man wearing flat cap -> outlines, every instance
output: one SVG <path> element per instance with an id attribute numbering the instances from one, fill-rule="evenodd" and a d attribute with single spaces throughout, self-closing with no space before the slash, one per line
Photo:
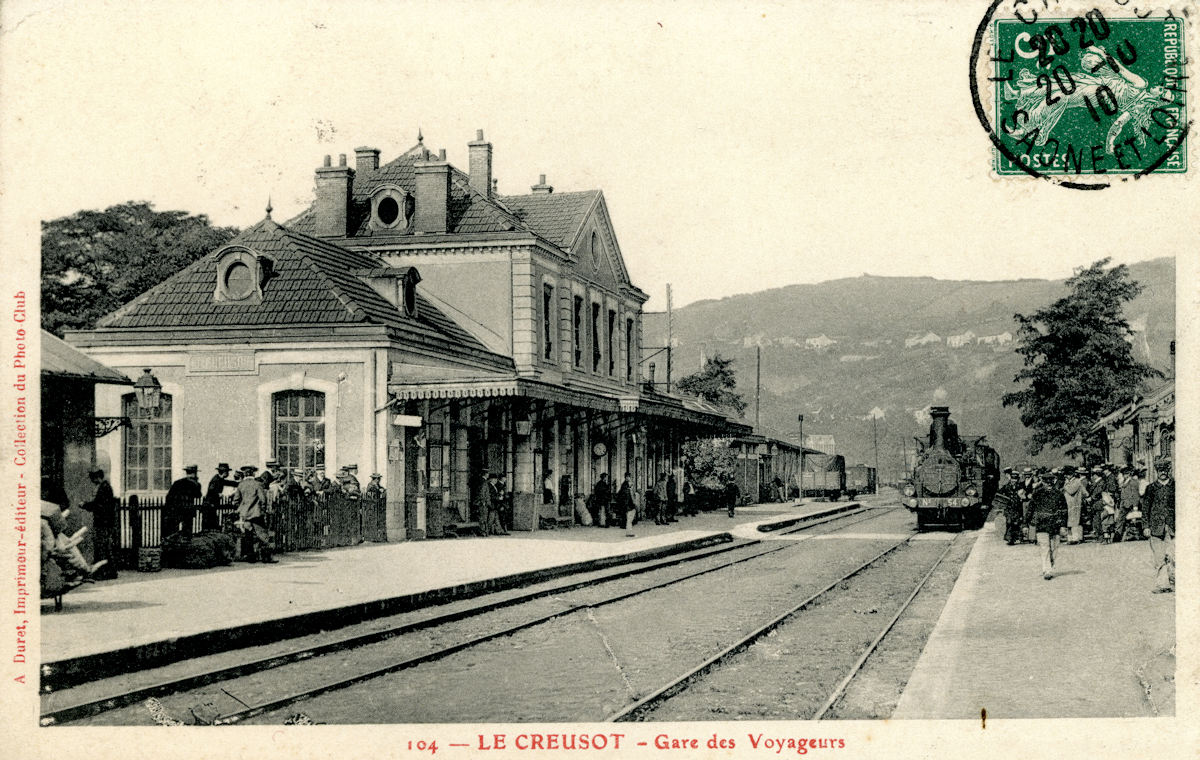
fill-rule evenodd
<path id="1" fill-rule="evenodd" d="M 192 518 L 196 504 L 201 500 L 203 493 L 199 482 L 198 465 L 191 464 L 184 467 L 185 476 L 173 482 L 165 497 L 163 533 L 163 538 L 182 531 L 190 535 Z"/>

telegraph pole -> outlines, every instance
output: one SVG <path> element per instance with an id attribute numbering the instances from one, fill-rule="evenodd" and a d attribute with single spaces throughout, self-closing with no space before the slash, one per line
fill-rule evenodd
<path id="1" fill-rule="evenodd" d="M 672 374 L 672 355 L 673 351 L 672 318 L 672 294 L 671 285 L 669 282 L 666 286 L 667 316 L 666 369 L 667 392 L 669 393 L 671 388 Z"/>
<path id="2" fill-rule="evenodd" d="M 877 415 L 872 414 L 873 430 L 873 437 L 874 455 L 876 475 L 877 481 L 880 476 L 879 469 L 879 461 L 877 435 Z"/>
<path id="3" fill-rule="evenodd" d="M 755 429 L 759 429 L 760 417 L 760 399 L 761 377 L 761 346 L 756 346 L 756 374 L 755 397 Z"/>

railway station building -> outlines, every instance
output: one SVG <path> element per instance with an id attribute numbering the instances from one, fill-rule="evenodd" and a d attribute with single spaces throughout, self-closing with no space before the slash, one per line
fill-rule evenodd
<path id="1" fill-rule="evenodd" d="M 97 456 L 119 494 L 161 496 L 186 465 L 199 464 L 203 479 L 221 462 L 259 465 L 277 458 L 283 467 L 334 472 L 354 464 L 361 480 L 379 472 L 387 489 L 387 539 L 439 537 L 447 527 L 480 520 L 472 504 L 485 472 L 502 474 L 512 499 L 514 529 L 532 530 L 551 522 L 570 523 L 602 472 L 618 484 L 627 473 L 638 499 L 658 473 L 678 466 L 680 445 L 689 438 L 745 435 L 750 429 L 723 409 L 644 384 L 640 373 L 642 310 L 648 296 L 630 281 L 602 191 L 557 192 L 541 177 L 528 194 L 500 196 L 492 172 L 492 146 L 480 133 L 468 144 L 469 170 L 458 169 L 422 142 L 384 164 L 377 148 L 357 148 L 353 163 L 327 156 L 315 173 L 316 199 L 309 209 L 282 224 L 269 216 L 100 321 L 96 329 L 67 332 L 66 342 L 131 379 L 150 375 L 161 387 L 161 402 L 152 410 L 139 407 L 129 387 L 98 386 L 96 414 L 129 417 L 129 426 L 101 441 Z"/>
<path id="2" fill-rule="evenodd" d="M 1105 461 L 1121 466 L 1129 466 L 1146 470 L 1150 481 L 1154 479 L 1159 469 L 1166 468 L 1170 473 L 1175 457 L 1175 342 L 1170 344 L 1171 376 L 1128 404 L 1118 408 L 1096 421 L 1089 431 L 1089 437 Z"/>

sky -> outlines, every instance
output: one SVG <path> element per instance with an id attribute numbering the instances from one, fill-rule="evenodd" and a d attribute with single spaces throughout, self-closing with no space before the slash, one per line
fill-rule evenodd
<path id="1" fill-rule="evenodd" d="M 452 163 L 466 169 L 467 144 L 481 128 L 494 147 L 494 171 L 502 194 L 526 193 L 542 173 L 557 190 L 603 189 L 632 280 L 653 297 L 647 308 L 662 309 L 665 285 L 672 282 L 675 305 L 786 285 L 868 274 L 980 279 L 1058 278 L 1104 255 L 1126 263 L 1192 249 L 1199 195 L 1188 178 L 1160 176 L 1099 192 L 1078 192 L 1031 180 L 992 177 L 989 141 L 972 110 L 966 78 L 971 41 L 985 4 L 972 2 L 863 0 L 830 7 L 827 3 L 596 3 L 6 2 L 0 15 L 3 174 L 7 235 L 36 245 L 37 221 L 132 200 L 208 215 L 216 224 L 244 227 L 261 219 L 269 197 L 279 221 L 300 212 L 312 199 L 313 171 L 325 156 L 374 145 L 385 162 L 413 145 L 419 129 L 432 149 L 445 147 Z"/>

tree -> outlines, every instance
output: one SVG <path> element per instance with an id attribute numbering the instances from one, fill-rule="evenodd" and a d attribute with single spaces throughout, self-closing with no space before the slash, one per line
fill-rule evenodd
<path id="1" fill-rule="evenodd" d="M 100 211 L 88 210 L 42 223 L 42 327 L 61 336 L 64 329 L 92 328 L 98 319 L 171 276 L 197 259 L 228 242 L 238 231 L 233 228 L 212 226 L 206 215 L 190 215 L 182 211 L 155 212 L 150 202 L 130 202 Z"/>
<path id="2" fill-rule="evenodd" d="M 736 375 L 732 365 L 735 360 L 722 358 L 718 353 L 708 359 L 703 369 L 680 379 L 675 384 L 676 389 L 683 393 L 696 396 L 708 402 L 734 409 L 739 416 L 743 414 L 747 404 L 742 395 L 735 392 L 736 384 Z"/>
<path id="3" fill-rule="evenodd" d="M 1126 265 L 1109 268 L 1109 257 L 1077 270 L 1066 283 L 1070 290 L 1066 296 L 1028 316 L 1016 313 L 1018 328 L 1016 352 L 1023 356 L 1024 366 L 1013 381 L 1026 387 L 1003 395 L 1004 406 L 1018 406 L 1022 423 L 1034 432 L 1026 446 L 1032 455 L 1047 447 L 1072 445 L 1071 455 L 1082 452 L 1089 428 L 1102 414 L 1131 401 L 1147 379 L 1163 376 L 1157 369 L 1134 359 L 1129 338 L 1134 334 L 1123 314 L 1123 305 L 1138 296 L 1143 286 L 1130 279 Z"/>
<path id="4" fill-rule="evenodd" d="M 720 488 L 733 479 L 736 472 L 737 460 L 735 451 L 729 447 L 728 441 L 716 439 L 700 439 L 685 442 L 682 446 L 682 458 L 687 478 L 696 484 L 711 489 Z"/>

